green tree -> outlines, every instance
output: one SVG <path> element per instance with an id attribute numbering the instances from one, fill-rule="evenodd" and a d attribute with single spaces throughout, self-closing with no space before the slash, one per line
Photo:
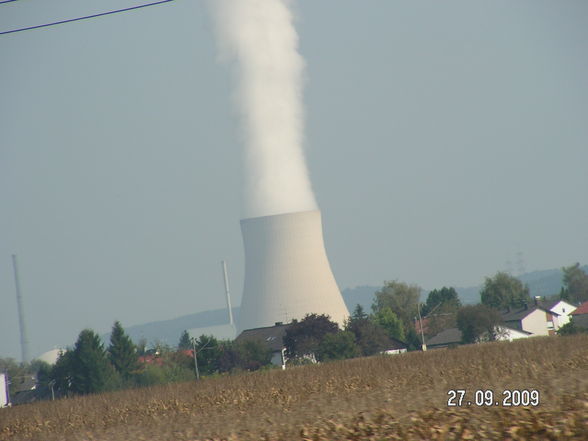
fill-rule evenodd
<path id="1" fill-rule="evenodd" d="M 254 371 L 271 364 L 271 351 L 263 341 L 259 340 L 246 340 L 244 341 L 234 342 L 225 341 L 220 343 L 221 352 L 218 363 L 220 372 L 230 372 L 236 370 L 241 370 Z"/>
<path id="2" fill-rule="evenodd" d="M 426 301 L 421 310 L 421 315 L 424 317 L 431 313 L 440 314 L 457 312 L 461 306 L 461 302 L 456 291 L 453 287 L 442 287 L 444 288 L 434 290 L 429 293 Z"/>
<path id="3" fill-rule="evenodd" d="M 391 342 L 385 329 L 380 326 L 368 317 L 352 317 L 345 323 L 345 331 L 352 333 L 355 337 L 355 342 L 360 350 L 362 356 L 370 356 L 378 353 L 388 348 Z"/>
<path id="4" fill-rule="evenodd" d="M 116 388 L 118 381 L 116 372 L 108 360 L 108 356 L 98 335 L 88 328 L 80 332 L 71 355 L 71 390 L 76 393 L 83 394 L 100 392 Z"/>
<path id="5" fill-rule="evenodd" d="M 562 297 L 572 302 L 581 303 L 588 300 L 588 274 L 582 270 L 579 263 L 562 268 L 563 274 L 563 282 Z"/>
<path id="6" fill-rule="evenodd" d="M 165 364 L 154 364 L 146 365 L 136 377 L 136 383 L 140 386 L 150 386 L 160 384 L 164 384 L 176 382 L 185 382 L 194 380 L 194 372 L 193 368 L 188 367 L 166 360 Z"/>
<path id="7" fill-rule="evenodd" d="M 415 326 L 410 326 L 406 332 L 405 341 L 408 346 L 407 351 L 421 350 L 422 344 L 421 336 L 418 335 L 414 327 Z"/>
<path id="8" fill-rule="evenodd" d="M 403 282 L 393 281 L 387 281 L 382 289 L 376 292 L 374 301 L 372 307 L 373 312 L 376 313 L 386 307 L 389 307 L 401 320 L 405 329 L 412 325 L 412 321 L 417 314 L 417 307 L 422 289 L 416 285 L 409 285 Z"/>
<path id="9" fill-rule="evenodd" d="M 372 317 L 372 321 L 381 327 L 386 330 L 388 336 L 397 340 L 404 341 L 405 339 L 404 327 L 402 322 L 390 307 L 385 307 L 376 312 Z"/>
<path id="10" fill-rule="evenodd" d="M 124 380 L 126 381 L 130 380 L 133 374 L 138 368 L 138 360 L 137 349 L 130 338 L 125 332 L 120 322 L 115 320 L 110 337 L 110 344 L 108 351 L 109 359 L 112 365 Z"/>
<path id="11" fill-rule="evenodd" d="M 178 345 L 178 349 L 181 350 L 188 350 L 192 349 L 192 344 L 190 336 L 186 329 L 185 329 L 181 335 Z"/>
<path id="12" fill-rule="evenodd" d="M 338 360 L 352 358 L 360 356 L 361 352 L 359 347 L 355 342 L 355 336 L 352 332 L 346 331 L 342 331 L 337 333 L 332 333 L 326 334 L 319 345 L 317 356 L 318 361 Z"/>
<path id="13" fill-rule="evenodd" d="M 18 363 L 15 359 L 11 358 L 0 358 L 0 373 L 6 373 L 11 382 L 11 386 L 12 392 L 20 390 L 20 384 L 24 382 L 25 378 L 30 374 L 28 369 L 26 363 Z"/>
<path id="14" fill-rule="evenodd" d="M 317 351 L 320 343 L 325 335 L 331 333 L 335 333 L 339 331 L 337 323 L 331 321 L 328 315 L 308 314 L 300 321 L 294 320 L 292 324 L 286 331 L 284 338 L 284 344 L 287 350 L 287 354 L 289 358 L 302 357 L 306 355 L 315 354 Z"/>
<path id="15" fill-rule="evenodd" d="M 352 313 L 351 318 L 356 319 L 367 319 L 369 314 L 365 313 L 363 306 L 359 304 L 357 304 Z"/>
<path id="16" fill-rule="evenodd" d="M 497 309 L 504 309 L 508 307 L 518 307 L 526 303 L 531 301 L 528 287 L 519 280 L 504 272 L 499 272 L 493 277 L 487 277 L 481 292 L 480 290 L 482 304 Z"/>
<path id="17" fill-rule="evenodd" d="M 196 346 L 198 365 L 199 370 L 201 375 L 210 375 L 220 370 L 219 362 L 223 349 L 223 347 L 215 337 L 211 335 L 202 335 L 196 342 Z"/>
<path id="18" fill-rule="evenodd" d="M 461 308 L 457 314 L 457 326 L 462 333 L 462 339 L 463 343 L 474 343 L 483 340 L 495 340 L 498 335 L 498 325 L 502 324 L 502 319 L 499 313 L 494 309 L 486 305 L 480 304 L 476 305 L 467 305 Z"/>
<path id="19" fill-rule="evenodd" d="M 55 384 L 54 388 L 58 393 L 58 395 L 65 396 L 69 394 L 72 385 L 74 368 L 73 365 L 73 350 L 68 350 L 60 352 L 59 356 L 50 374 L 51 378 Z"/>
<path id="20" fill-rule="evenodd" d="M 49 398 L 51 393 L 52 370 L 52 366 L 46 362 L 39 360 L 34 360 L 37 379 L 37 386 L 38 396 L 42 398 Z"/>
<path id="21" fill-rule="evenodd" d="M 573 321 L 571 321 L 562 326 L 556 331 L 558 335 L 563 335 L 561 336 L 570 335 L 574 335 L 579 333 L 586 332 L 583 328 L 580 328 L 573 323 Z"/>

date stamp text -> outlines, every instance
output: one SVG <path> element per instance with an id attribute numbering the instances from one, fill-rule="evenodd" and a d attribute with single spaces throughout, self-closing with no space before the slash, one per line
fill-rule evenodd
<path id="1" fill-rule="evenodd" d="M 530 390 L 524 389 L 520 390 L 516 389 L 508 390 L 504 390 L 499 394 L 495 394 L 493 390 L 489 389 L 483 390 L 484 389 L 470 391 L 465 389 L 452 389 L 447 392 L 448 397 L 447 402 L 447 406 L 452 407 L 466 407 L 471 406 L 486 407 L 491 406 L 514 407 L 524 406 L 525 407 L 535 407 L 540 405 L 540 395 L 539 391 L 534 389 Z"/>

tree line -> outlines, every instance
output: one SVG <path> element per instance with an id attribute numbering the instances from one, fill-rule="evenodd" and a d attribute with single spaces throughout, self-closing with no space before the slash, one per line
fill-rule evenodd
<path id="1" fill-rule="evenodd" d="M 387 281 L 374 295 L 370 314 L 358 304 L 341 328 L 326 315 L 310 314 L 299 321 L 294 319 L 286 331 L 284 342 L 289 365 L 376 355 L 400 343 L 410 350 L 420 349 L 425 337 L 429 338 L 446 328 L 457 327 L 462 331 L 463 343 L 497 339 L 497 328 L 502 321 L 500 312 L 508 308 L 517 308 L 532 302 L 528 288 L 519 280 L 504 272 L 486 278 L 480 293 L 480 304 L 462 306 L 455 288 L 447 287 L 430 291 L 425 302 L 420 303 L 421 287 L 397 281 Z M 0 359 L 0 367 L 18 379 L 33 371 L 37 372 L 39 392 L 47 396 L 49 389 L 56 396 L 93 393 L 125 388 L 147 386 L 169 382 L 193 380 L 196 375 L 220 375 L 237 371 L 251 371 L 270 367 L 272 354 L 264 342 L 219 340 L 211 336 L 203 336 L 193 340 L 185 330 L 175 348 L 159 344 L 147 351 L 145 341 L 135 344 L 125 332 L 120 322 L 115 321 L 112 330 L 109 344 L 106 348 L 98 335 L 90 329 L 82 330 L 72 348 L 62 353 L 54 366 L 37 361 L 27 367 L 17 364 L 9 359 Z M 563 289 L 554 297 L 577 303 L 588 300 L 588 275 L 577 264 L 563 268 Z M 583 331 L 570 323 L 560 330 L 561 335 Z M 426 330 L 417 326 L 424 317 L 427 322 Z"/>

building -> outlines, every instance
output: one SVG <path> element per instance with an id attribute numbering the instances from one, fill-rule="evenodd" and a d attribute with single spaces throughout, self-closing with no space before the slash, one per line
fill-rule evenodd
<path id="1" fill-rule="evenodd" d="M 8 382 L 7 375 L 4 373 L 0 373 L 0 408 L 6 407 L 10 405 L 9 392 Z"/>
<path id="2" fill-rule="evenodd" d="M 586 301 L 578 306 L 572 313 L 573 316 L 586 315 L 588 315 L 588 301 Z"/>
<path id="3" fill-rule="evenodd" d="M 289 322 L 294 319 L 302 320 L 309 313 L 325 314 L 341 326 L 349 314 L 330 267 L 324 245 L 320 210 L 312 210 L 251 218 L 240 220 L 245 254 L 245 272 L 243 293 L 238 322 L 239 331 L 271 326 L 274 322 Z"/>
<path id="4" fill-rule="evenodd" d="M 558 314 L 548 310 L 538 305 L 531 305 L 525 304 L 521 307 L 517 308 L 509 308 L 501 313 L 502 318 L 506 327 L 521 331 L 525 331 L 535 336 L 546 335 L 555 335 Z"/>
<path id="5" fill-rule="evenodd" d="M 537 304 L 546 310 L 550 311 L 557 314 L 555 318 L 554 326 L 556 330 L 563 326 L 569 322 L 571 318 L 571 314 L 578 308 L 567 301 L 560 299 L 549 301 L 540 301 L 536 298 Z"/>
<path id="6" fill-rule="evenodd" d="M 444 348 L 457 345 L 462 344 L 462 332 L 457 328 L 450 328 L 441 332 L 427 341 L 426 342 L 427 348 L 431 349 Z M 497 326 L 496 333 L 496 341 L 511 341 L 522 338 L 527 338 L 532 335 L 530 332 L 515 329 L 505 326 Z"/>
<path id="7" fill-rule="evenodd" d="M 287 359 L 285 353 L 286 349 L 283 341 L 287 329 L 292 325 L 278 322 L 273 326 L 256 328 L 244 330 L 235 340 L 236 343 L 247 341 L 258 341 L 270 349 L 272 354 L 271 363 L 284 369 L 285 369 Z"/>
<path id="8" fill-rule="evenodd" d="M 39 360 L 49 364 L 50 365 L 54 365 L 62 354 L 66 352 L 66 349 L 59 348 L 55 348 L 42 354 L 35 359 Z"/>
<path id="9" fill-rule="evenodd" d="M 399 354 L 402 353 L 406 353 L 408 347 L 406 343 L 391 337 L 389 337 L 390 343 L 387 347 L 389 348 L 382 352 L 382 354 L 391 355 Z"/>
<path id="10" fill-rule="evenodd" d="M 588 300 L 578 306 L 571 314 L 571 318 L 574 324 L 579 327 L 588 329 Z"/>
<path id="11" fill-rule="evenodd" d="M 439 333 L 426 341 L 426 345 L 428 349 L 432 349 L 445 348 L 452 346 L 458 345 L 462 343 L 462 332 L 457 328 L 450 328 L 445 330 L 444 330 Z"/>

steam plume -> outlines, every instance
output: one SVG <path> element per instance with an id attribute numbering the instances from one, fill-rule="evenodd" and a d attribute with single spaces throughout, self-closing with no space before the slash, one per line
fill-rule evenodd
<path id="1" fill-rule="evenodd" d="M 302 96 L 304 61 L 298 51 L 298 37 L 293 24 L 293 15 L 288 5 L 289 0 L 209 0 L 217 31 L 220 56 L 225 61 L 233 61 L 236 75 L 236 106 L 242 121 L 245 144 L 245 217 L 253 217 L 300 211 L 313 210 L 317 208 L 309 179 L 302 146 L 303 142 L 304 122 Z"/>

